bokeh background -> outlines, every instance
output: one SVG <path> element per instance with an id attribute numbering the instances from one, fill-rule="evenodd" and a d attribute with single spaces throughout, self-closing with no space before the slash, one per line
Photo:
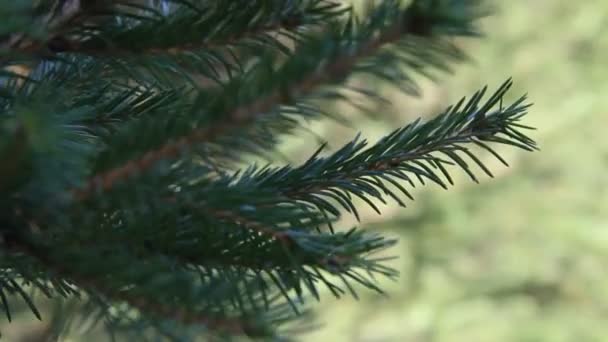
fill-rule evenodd
<path id="1" fill-rule="evenodd" d="M 397 282 L 379 280 L 386 297 L 361 288 L 359 301 L 349 298 L 334 300 L 328 292 L 314 309 L 321 327 L 300 337 L 305 341 L 608 341 L 608 0 L 492 0 L 494 14 L 481 22 L 485 38 L 459 42 L 468 52 L 472 60 L 454 66 L 452 74 L 439 74 L 436 82 L 420 79 L 420 97 L 406 96 L 380 83 L 377 90 L 392 101 L 392 105 L 377 108 L 372 116 L 355 113 L 349 106 L 339 107 L 351 120 L 353 128 L 326 121 L 313 124 L 310 129 L 336 147 L 360 132 L 372 141 L 420 116 L 430 116 L 486 84 L 494 89 L 511 75 L 515 83 L 512 100 L 527 92 L 534 104 L 525 123 L 539 129 L 531 134 L 540 144 L 541 152 L 528 153 L 506 148 L 500 150 L 511 166 L 507 169 L 487 155 L 485 159 L 495 175 L 494 179 L 480 175 L 481 184 L 475 184 L 464 175 L 455 173 L 457 185 L 447 192 L 432 186 L 415 189 L 416 200 L 405 209 L 394 206 L 384 207 L 381 217 L 371 211 L 363 213 L 362 227 L 400 238 L 400 243 L 386 254 L 399 257 L 390 263 L 402 273 Z M 45 323 L 20 319 L 9 325 L 2 314 L 0 328 L 6 341 L 43 341 Z M 312 135 L 286 141 L 282 149 L 292 162 L 299 162 L 297 156 L 304 158 L 315 148 Z M 99 334 L 85 337 L 63 337 L 64 341 L 100 340 Z M 344 226 L 355 224 L 354 218 L 345 217 Z"/>

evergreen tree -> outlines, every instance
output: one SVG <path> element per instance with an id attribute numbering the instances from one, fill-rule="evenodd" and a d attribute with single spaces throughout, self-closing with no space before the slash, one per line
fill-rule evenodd
<path id="1" fill-rule="evenodd" d="M 378 203 L 392 200 L 402 206 L 413 199 L 408 188 L 429 182 L 447 188 L 452 182 L 451 173 L 459 168 L 477 182 L 473 164 L 492 176 L 476 154 L 483 149 L 507 164 L 493 148 L 501 143 L 532 151 L 537 145 L 522 132 L 530 128 L 520 123 L 529 106 L 524 97 L 507 104 L 503 100 L 511 85 L 510 79 L 486 97 L 486 87 L 427 121 L 418 120 L 372 143 L 358 137 L 333 152 L 324 152 L 324 144 L 301 165 L 245 165 L 252 156 L 272 160 L 278 141 L 311 120 L 344 118 L 330 107 L 331 101 L 349 101 L 353 95 L 383 101 L 373 88 L 355 87 L 349 80 L 353 74 L 388 83 L 415 95 L 414 75 L 429 76 L 466 57 L 453 39 L 479 35 L 475 21 L 487 12 L 479 0 L 370 1 L 362 14 L 335 0 L 179 0 L 157 1 L 115 0 L 24 0 L 0 2 L 0 298 L 7 317 L 11 320 L 10 296 L 19 296 L 41 318 L 30 289 L 64 303 L 61 328 L 68 327 L 73 313 L 102 322 L 109 331 L 178 339 L 202 336 L 266 338 L 292 337 L 301 324 L 307 301 L 319 297 L 321 287 L 338 296 L 357 295 L 354 283 L 381 293 L 374 278 L 397 276 L 376 253 L 394 244 L 392 239 L 359 229 L 334 229 L 333 225 L 344 212 L 360 217 L 354 202 L 361 200 L 379 213 Z"/>

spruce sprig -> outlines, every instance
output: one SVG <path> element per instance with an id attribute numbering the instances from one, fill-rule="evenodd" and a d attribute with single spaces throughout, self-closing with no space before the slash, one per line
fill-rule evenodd
<path id="1" fill-rule="evenodd" d="M 386 1 L 371 10 L 368 21 L 357 25 L 352 17 L 342 24 L 338 23 L 304 41 L 277 71 L 270 66 L 275 60 L 263 60 L 245 76 L 234 80 L 218 93 L 206 92 L 199 95 L 192 108 L 184 117 L 167 120 L 152 119 L 134 122 L 112 137 L 112 142 L 101 154 L 96 168 L 97 172 L 76 197 L 88 197 L 93 191 L 109 189 L 116 183 L 146 172 L 162 162 L 178 159 L 185 151 L 194 150 L 211 160 L 220 154 L 229 159 L 234 155 L 233 148 L 254 152 L 271 148 L 275 142 L 272 132 L 292 130 L 297 123 L 293 116 L 308 118 L 321 117 L 324 111 L 309 101 L 320 87 L 340 85 L 353 70 L 375 74 L 384 79 L 389 72 L 396 72 L 393 81 L 407 81 L 410 76 L 400 73 L 398 66 L 405 60 L 411 71 L 417 71 L 428 65 L 445 67 L 445 58 L 462 59 L 463 54 L 448 41 L 450 37 L 471 35 L 473 31 L 470 25 L 480 14 L 467 0 L 458 10 L 463 22 L 456 21 L 453 27 L 446 24 L 445 12 L 453 5 L 422 7 L 425 1 L 415 2 L 405 9 L 396 1 Z M 386 59 L 370 59 L 369 64 L 357 65 L 388 44 L 402 42 L 397 51 L 384 54 L 392 57 L 389 64 Z M 405 43 L 409 38 L 417 42 L 416 51 L 424 45 L 429 52 L 423 54 L 415 52 L 412 46 Z M 337 93 L 321 89 L 315 97 L 336 97 Z M 141 139 L 133 139 L 133 134 L 146 131 L 146 136 Z M 418 25 L 427 25 L 422 32 Z M 442 37 L 440 32 L 446 32 L 447 36 Z M 125 144 L 132 147 L 125 151 Z"/>

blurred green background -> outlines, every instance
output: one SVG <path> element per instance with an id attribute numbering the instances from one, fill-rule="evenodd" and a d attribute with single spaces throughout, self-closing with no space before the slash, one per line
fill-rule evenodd
<path id="1" fill-rule="evenodd" d="M 382 217 L 370 211 L 364 213 L 362 227 L 400 238 L 400 244 L 386 253 L 399 257 L 390 263 L 402 273 L 398 282 L 379 280 L 388 294 L 384 297 L 361 288 L 359 301 L 349 298 L 334 300 L 328 292 L 315 307 L 320 328 L 301 337 L 307 341 L 608 341 L 608 132 L 608 0 L 567 1 L 563 0 L 493 0 L 495 13 L 482 21 L 484 39 L 462 41 L 472 60 L 455 66 L 452 75 L 441 74 L 437 83 L 421 79 L 421 97 L 407 97 L 388 87 L 378 90 L 392 101 L 392 106 L 378 108 L 377 119 L 354 114 L 353 129 L 329 122 L 315 123 L 311 129 L 335 146 L 352 138 L 357 130 L 372 140 L 419 117 L 437 113 L 449 104 L 487 84 L 493 89 L 511 75 L 514 79 L 513 99 L 527 92 L 534 103 L 526 122 L 539 129 L 531 134 L 540 144 L 541 152 L 525 153 L 506 148 L 501 151 L 512 167 L 506 168 L 486 155 L 496 179 L 480 176 L 482 184 L 476 185 L 460 173 L 456 178 L 457 185 L 448 192 L 431 186 L 415 190 L 416 200 L 405 209 L 394 206 L 384 207 Z M 21 321 L 9 325 L 4 317 L 0 327 L 6 341 L 31 341 L 40 324 Z M 314 147 L 308 136 L 288 143 L 284 149 L 286 155 L 306 157 Z M 356 223 L 352 217 L 346 217 L 344 226 Z M 91 335 L 86 340 L 98 340 Z"/>

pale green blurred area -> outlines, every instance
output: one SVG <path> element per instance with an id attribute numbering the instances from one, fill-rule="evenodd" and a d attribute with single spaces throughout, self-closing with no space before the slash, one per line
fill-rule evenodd
<path id="1" fill-rule="evenodd" d="M 479 186 L 461 174 L 456 187 L 446 191 L 429 186 L 416 192 L 417 200 L 405 208 L 389 207 L 381 217 L 370 210 L 363 225 L 367 229 L 398 236 L 402 242 L 386 254 L 400 256 L 393 264 L 402 273 L 398 282 L 380 282 L 387 293 L 386 298 L 362 289 L 359 302 L 348 298 L 337 301 L 326 297 L 318 306 L 318 321 L 326 327 L 305 336 L 306 341 L 608 341 L 608 1 L 495 0 L 496 13 L 482 22 L 486 38 L 464 43 L 474 62 L 455 67 L 452 75 L 442 75 L 440 85 L 424 82 L 421 101 L 405 97 L 393 97 L 393 128 L 372 121 L 358 122 L 356 128 L 368 136 L 377 137 L 421 114 L 434 113 L 486 84 L 496 87 L 511 75 L 515 83 L 511 99 L 527 93 L 534 104 L 525 123 L 539 128 L 532 135 L 540 144 L 541 152 L 530 153 L 501 148 L 512 167 L 507 168 L 487 157 L 496 178 L 482 177 Z M 328 128 L 320 136 L 337 136 Z"/>
<path id="2" fill-rule="evenodd" d="M 364 213 L 362 227 L 400 238 L 400 244 L 385 253 L 399 257 L 390 263 L 402 273 L 398 282 L 380 280 L 380 287 L 387 291 L 386 297 L 361 288 L 359 302 L 347 297 L 336 300 L 327 292 L 316 307 L 318 322 L 325 326 L 301 337 L 305 341 L 608 341 L 608 0 L 569 1 L 561 0 L 494 0 L 495 14 L 483 20 L 485 39 L 464 41 L 473 62 L 456 65 L 452 75 L 439 74 L 439 83 L 421 81 L 422 98 L 405 97 L 385 86 L 378 90 L 393 101 L 393 106 L 379 110 L 377 119 L 357 117 L 353 130 L 327 121 L 315 124 L 311 128 L 336 147 L 359 131 L 372 141 L 420 115 L 430 115 L 485 85 L 496 87 L 511 75 L 515 83 L 511 100 L 527 92 L 534 105 L 525 123 L 539 129 L 530 134 L 539 141 L 541 152 L 528 153 L 506 148 L 500 150 L 512 166 L 508 168 L 485 156 L 495 178 L 484 177 L 479 169 L 481 184 L 476 185 L 455 169 L 457 185 L 448 191 L 431 186 L 415 190 L 416 202 L 408 202 L 408 208 L 384 207 L 382 217 L 370 210 Z M 1 329 L 7 341 L 31 341 L 26 336 L 34 326 L 19 320 L 8 327 L 3 317 Z M 308 136 L 286 146 L 285 152 L 294 161 L 305 159 L 314 148 Z M 354 218 L 347 217 L 343 225 L 356 224 Z"/>

